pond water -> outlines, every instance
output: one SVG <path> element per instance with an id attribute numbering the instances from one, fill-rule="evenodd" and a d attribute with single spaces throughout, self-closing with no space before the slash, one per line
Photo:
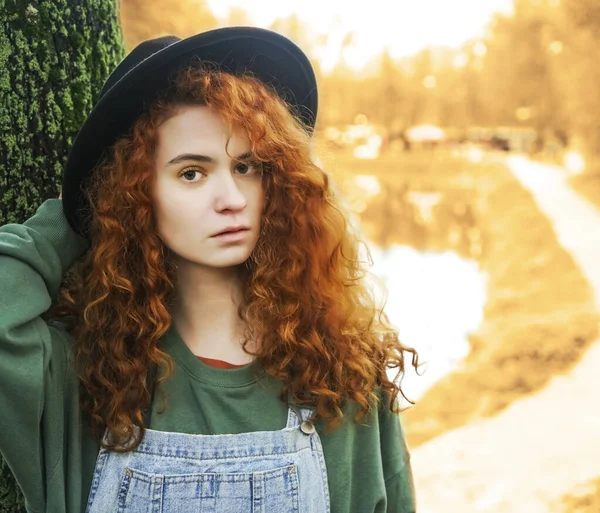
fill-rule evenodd
<path id="1" fill-rule="evenodd" d="M 415 348 L 419 353 L 419 363 L 426 362 L 417 374 L 411 364 L 411 353 L 405 353 L 407 371 L 402 381 L 403 392 L 413 401 L 417 399 L 437 381 L 457 368 L 470 351 L 468 336 L 477 330 L 483 319 L 488 277 L 475 260 L 465 259 L 453 251 L 435 252 L 420 251 L 406 245 L 397 245 L 384 249 L 367 242 L 373 261 L 370 271 L 382 280 L 387 290 L 387 300 L 384 310 L 393 326 L 398 329 L 400 339 L 404 345 Z M 383 293 L 375 287 L 374 292 L 379 301 L 383 301 Z M 388 369 L 389 379 L 395 378 L 396 369 Z M 400 397 L 402 407 L 410 404 Z"/>

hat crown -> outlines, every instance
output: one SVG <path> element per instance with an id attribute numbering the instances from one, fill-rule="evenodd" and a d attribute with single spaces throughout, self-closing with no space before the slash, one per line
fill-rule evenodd
<path id="1" fill-rule="evenodd" d="M 139 64 L 153 55 L 170 46 L 182 40 L 176 36 L 168 35 L 144 41 L 138 44 L 119 64 L 107 79 L 100 93 L 100 99 L 122 78 Z"/>

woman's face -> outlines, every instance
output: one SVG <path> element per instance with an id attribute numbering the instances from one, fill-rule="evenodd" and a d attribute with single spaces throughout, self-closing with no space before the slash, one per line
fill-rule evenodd
<path id="1" fill-rule="evenodd" d="M 226 151 L 228 131 L 219 114 L 207 106 L 184 106 L 177 109 L 172 116 L 162 123 L 158 131 L 158 145 L 155 159 L 156 179 L 153 192 L 157 221 L 157 232 L 166 245 L 178 258 L 201 266 L 225 268 L 243 263 L 251 254 L 259 237 L 261 220 L 264 204 L 264 194 L 260 168 L 242 163 L 237 159 L 247 159 L 250 148 L 249 140 L 238 131 L 233 133 L 228 146 L 229 157 Z M 242 226 L 248 229 L 233 236 L 215 237 L 217 233 L 234 226 Z"/>

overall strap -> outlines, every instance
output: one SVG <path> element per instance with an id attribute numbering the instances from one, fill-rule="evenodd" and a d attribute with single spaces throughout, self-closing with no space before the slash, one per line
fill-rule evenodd
<path id="1" fill-rule="evenodd" d="M 301 424 L 306 421 L 312 422 L 315 415 L 315 410 L 311 407 L 300 407 L 292 403 L 291 390 L 288 393 L 288 415 L 287 428 L 295 427 Z"/>

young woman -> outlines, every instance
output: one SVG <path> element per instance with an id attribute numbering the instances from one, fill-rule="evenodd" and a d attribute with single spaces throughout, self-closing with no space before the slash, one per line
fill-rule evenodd
<path id="1" fill-rule="evenodd" d="M 231 27 L 203 33 L 184 40 L 167 36 L 142 43 L 115 69 L 75 141 L 65 169 L 61 198 L 46 200 L 26 223 L 0 226 L 0 449 L 23 491 L 29 512 L 175 512 L 351 513 L 415 511 L 414 489 L 407 448 L 398 414 L 399 385 L 386 377 L 387 366 L 404 373 L 404 351 L 410 351 L 417 367 L 415 350 L 404 348 L 371 297 L 359 253 L 359 243 L 325 173 L 311 159 L 311 138 L 317 111 L 316 83 L 308 58 L 290 40 L 269 31 L 246 27 Z"/>

